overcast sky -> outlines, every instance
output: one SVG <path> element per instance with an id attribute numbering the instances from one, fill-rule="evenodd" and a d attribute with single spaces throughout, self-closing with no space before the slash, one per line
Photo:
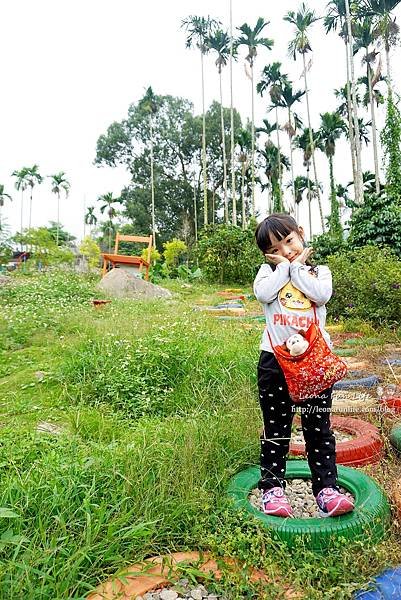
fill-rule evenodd
<path id="1" fill-rule="evenodd" d="M 83 234 L 84 205 L 94 205 L 98 196 L 110 191 L 117 195 L 130 178 L 124 170 L 93 166 L 97 139 L 111 123 L 125 118 L 130 103 L 137 102 L 150 84 L 156 93 L 186 97 L 194 103 L 196 113 L 201 111 L 200 80 L 200 60 L 197 51 L 185 49 L 185 34 L 180 28 L 181 20 L 189 15 L 211 15 L 229 26 L 229 0 L 171 0 L 167 2 L 134 2 L 130 0 L 35 0 L 14 0 L 0 4 L 2 31 L 0 42 L 2 94 L 0 120 L 0 180 L 14 199 L 3 209 L 3 217 L 13 232 L 19 228 L 20 196 L 14 187 L 13 171 L 37 163 L 43 176 L 64 170 L 71 184 L 70 197 L 62 202 L 60 220 L 67 229 L 80 238 Z M 233 1 L 234 28 L 245 21 L 253 27 L 259 15 L 270 22 L 264 33 L 275 40 L 274 50 L 260 49 L 254 71 L 258 74 L 264 65 L 278 60 L 297 86 L 303 87 L 301 62 L 288 58 L 287 45 L 293 35 L 292 26 L 281 19 L 286 12 L 297 9 L 301 2 L 286 0 L 276 3 L 263 0 Z M 313 127 L 319 127 L 320 113 L 334 110 L 337 102 L 332 90 L 345 84 L 345 63 L 344 46 L 337 34 L 325 35 L 321 23 L 316 23 L 311 32 L 313 62 L 309 75 Z M 50 184 L 47 180 L 34 189 L 32 226 L 39 226 L 56 219 L 56 197 L 50 193 Z M 250 83 L 244 72 L 245 49 L 241 49 L 241 61 L 234 68 L 234 103 L 244 120 L 250 116 Z M 343 141 L 338 146 L 335 161 L 335 174 L 338 182 L 347 183 L 351 177 L 349 150 Z M 218 77 L 213 57 L 207 57 L 205 74 L 206 104 L 218 98 Z M 265 117 L 268 98 L 256 98 L 256 122 Z M 327 181 L 327 160 L 318 153 L 319 179 Z M 399 49 L 392 54 L 395 86 L 399 91 L 401 77 L 394 63 L 399 57 Z M 309 0 L 307 5 L 321 15 L 326 2 Z M 225 104 L 229 106 L 229 68 L 224 73 Z M 364 151 L 363 169 L 373 168 L 370 149 Z M 266 197 L 258 194 L 257 202 L 262 214 L 266 207 Z M 303 174 L 301 157 L 297 156 L 295 174 Z M 324 194 L 325 213 L 329 212 L 327 184 Z M 317 231 L 319 222 L 315 206 L 314 223 Z M 301 212 L 301 221 L 306 224 L 307 210 Z M 360 57 L 357 57 L 357 73 L 361 74 Z M 304 107 L 297 111 L 307 121 Z M 28 210 L 28 193 L 24 203 Z M 289 154 L 286 139 L 284 151 Z M 401 8 L 395 14 L 401 17 Z"/>

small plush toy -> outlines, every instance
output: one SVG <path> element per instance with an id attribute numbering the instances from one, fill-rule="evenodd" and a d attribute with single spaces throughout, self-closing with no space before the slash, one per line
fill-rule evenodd
<path id="1" fill-rule="evenodd" d="M 289 337 L 286 341 L 286 346 L 292 356 L 298 356 L 305 352 L 309 345 L 308 341 L 304 338 L 302 334 L 298 333 L 300 334 L 295 334 Z"/>

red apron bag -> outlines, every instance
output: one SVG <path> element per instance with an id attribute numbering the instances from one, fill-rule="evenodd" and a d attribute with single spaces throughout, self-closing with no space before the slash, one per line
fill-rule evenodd
<path id="1" fill-rule="evenodd" d="M 348 365 L 331 351 L 326 342 L 317 323 L 316 311 L 314 306 L 315 321 L 310 326 L 304 335 L 309 344 L 305 352 L 297 356 L 292 356 L 285 346 L 273 346 L 269 332 L 266 326 L 270 342 L 275 356 L 284 374 L 290 396 L 294 402 L 299 403 L 307 399 L 318 395 L 338 381 L 345 377 Z"/>

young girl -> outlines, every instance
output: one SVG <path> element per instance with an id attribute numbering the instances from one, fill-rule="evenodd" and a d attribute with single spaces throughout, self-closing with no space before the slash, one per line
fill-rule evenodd
<path id="1" fill-rule="evenodd" d="M 332 295 L 332 285 L 331 272 L 327 266 L 312 266 L 308 260 L 313 250 L 306 247 L 303 230 L 290 215 L 277 213 L 269 216 L 257 226 L 255 235 L 258 246 L 270 263 L 261 266 L 254 283 L 254 294 L 262 304 L 266 320 L 266 327 L 263 334 L 258 369 L 259 398 L 263 415 L 264 429 L 261 439 L 261 477 L 258 486 L 263 492 L 262 501 L 265 514 L 287 517 L 293 516 L 292 509 L 285 495 L 285 468 L 291 434 L 291 426 L 296 406 L 289 395 L 284 375 L 273 353 L 272 346 L 281 345 L 292 335 L 302 329 L 306 330 L 316 318 L 318 324 L 327 343 L 331 347 L 330 337 L 325 330 L 326 312 L 325 305 Z M 312 489 L 322 516 L 336 516 L 353 510 L 353 503 L 336 487 L 337 473 L 335 458 L 335 438 L 330 426 L 330 412 L 332 400 L 332 387 L 315 397 L 306 399 L 301 405 L 301 421 L 308 461 L 312 476 Z"/>

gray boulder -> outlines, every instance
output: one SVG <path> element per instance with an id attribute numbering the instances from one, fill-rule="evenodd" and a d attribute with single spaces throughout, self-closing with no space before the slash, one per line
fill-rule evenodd
<path id="1" fill-rule="evenodd" d="M 112 268 L 102 279 L 96 287 L 105 293 L 109 296 L 119 298 L 128 298 L 144 300 L 144 299 L 165 298 L 173 297 L 170 291 L 159 286 L 146 281 L 130 273 L 129 271 L 122 268 Z"/>

